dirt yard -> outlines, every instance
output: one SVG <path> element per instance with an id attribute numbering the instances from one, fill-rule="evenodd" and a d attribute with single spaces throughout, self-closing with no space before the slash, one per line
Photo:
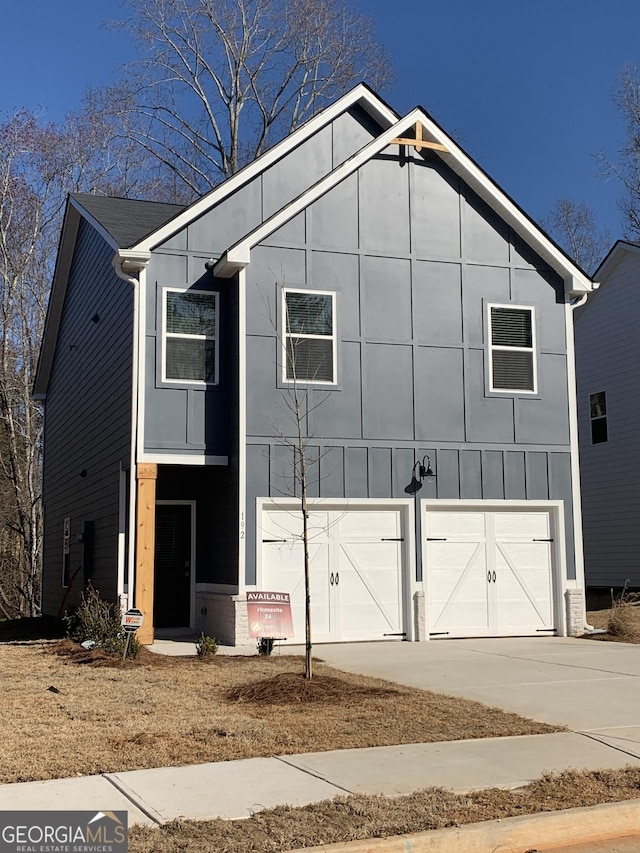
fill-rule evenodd
<path id="1" fill-rule="evenodd" d="M 548 775 L 518 790 L 487 789 L 459 796 L 445 789 L 433 788 L 396 798 L 353 796 L 302 808 L 282 807 L 256 814 L 248 820 L 192 822 L 176 822 L 160 828 L 131 828 L 129 850 L 133 853 L 165 853 L 171 849 L 183 853 L 274 853 L 324 844 L 418 832 L 476 822 L 632 799 L 640 796 L 640 768 L 628 768 L 624 770 L 587 772 L 568 771 L 558 775 Z"/>
<path id="2" fill-rule="evenodd" d="M 550 732 L 558 729 L 473 702 L 338 672 L 319 664 L 312 685 L 302 679 L 302 659 L 284 656 L 254 657 L 168 658 L 143 650 L 139 659 L 122 666 L 95 653 L 86 653 L 68 641 L 43 643 L 0 643 L 0 666 L 3 688 L 0 700 L 0 741 L 3 745 L 0 782 L 14 782 L 311 751 Z"/>

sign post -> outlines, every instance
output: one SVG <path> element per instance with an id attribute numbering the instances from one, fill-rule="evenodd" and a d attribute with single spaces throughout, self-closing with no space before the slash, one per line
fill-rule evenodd
<path id="1" fill-rule="evenodd" d="M 143 625 L 144 619 L 143 613 L 138 608 L 131 608 L 124 613 L 121 621 L 121 625 L 126 634 L 126 639 L 123 653 L 122 662 L 124 665 L 128 651 L 131 636 Z"/>

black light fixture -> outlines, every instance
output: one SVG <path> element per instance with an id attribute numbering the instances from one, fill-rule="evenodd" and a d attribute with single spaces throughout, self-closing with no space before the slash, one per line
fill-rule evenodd
<path id="1" fill-rule="evenodd" d="M 427 479 L 431 479 L 437 477 L 432 468 L 429 455 L 425 455 L 420 463 L 419 459 L 414 465 L 412 472 L 412 478 L 410 484 L 403 490 L 408 494 L 416 494 L 422 487 L 422 480 Z"/>

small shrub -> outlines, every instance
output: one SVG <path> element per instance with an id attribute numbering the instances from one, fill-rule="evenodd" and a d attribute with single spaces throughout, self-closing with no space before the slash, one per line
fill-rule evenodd
<path id="1" fill-rule="evenodd" d="M 274 646 L 275 639 L 266 637 L 262 637 L 258 639 L 257 645 L 258 655 L 268 656 L 272 653 Z"/>
<path id="2" fill-rule="evenodd" d="M 216 639 L 202 632 L 196 646 L 197 655 L 201 658 L 211 656 L 216 654 L 218 650 L 218 643 Z"/>
<path id="3" fill-rule="evenodd" d="M 640 643 L 640 596 L 637 592 L 629 591 L 626 584 L 617 598 L 613 599 L 608 622 L 608 633 L 622 640 L 633 643 Z"/>
<path id="4" fill-rule="evenodd" d="M 81 595 L 81 603 L 73 613 L 64 617 L 68 635 L 77 642 L 92 641 L 107 654 L 122 655 L 126 640 L 126 633 L 122 627 L 120 609 L 116 604 L 103 600 L 98 591 L 90 585 Z M 142 645 L 134 635 L 130 640 L 126 657 L 135 658 L 138 654 Z"/>

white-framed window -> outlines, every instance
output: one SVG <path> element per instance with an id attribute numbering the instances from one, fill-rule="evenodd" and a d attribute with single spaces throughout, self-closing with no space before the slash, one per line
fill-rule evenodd
<path id="1" fill-rule="evenodd" d="M 283 289 L 283 302 L 282 315 L 284 319 L 283 350 L 283 381 L 288 382 L 298 382 L 324 384 L 336 384 L 336 357 L 335 292 L 295 289 Z"/>
<path id="2" fill-rule="evenodd" d="M 591 444 L 604 443 L 608 441 L 607 411 L 606 408 L 606 391 L 602 391 L 590 394 L 589 400 L 590 406 L 591 439 Z"/>
<path id="3" fill-rule="evenodd" d="M 219 373 L 218 341 L 219 313 L 219 296 L 217 292 L 171 288 L 163 288 L 162 323 L 163 328 L 162 345 L 162 381 L 167 382 L 206 384 L 217 384 Z"/>
<path id="4" fill-rule="evenodd" d="M 488 304 L 489 363 L 490 387 L 491 392 L 520 393 L 537 393 L 536 333 L 535 328 L 535 311 L 534 307 L 506 304 Z"/>

